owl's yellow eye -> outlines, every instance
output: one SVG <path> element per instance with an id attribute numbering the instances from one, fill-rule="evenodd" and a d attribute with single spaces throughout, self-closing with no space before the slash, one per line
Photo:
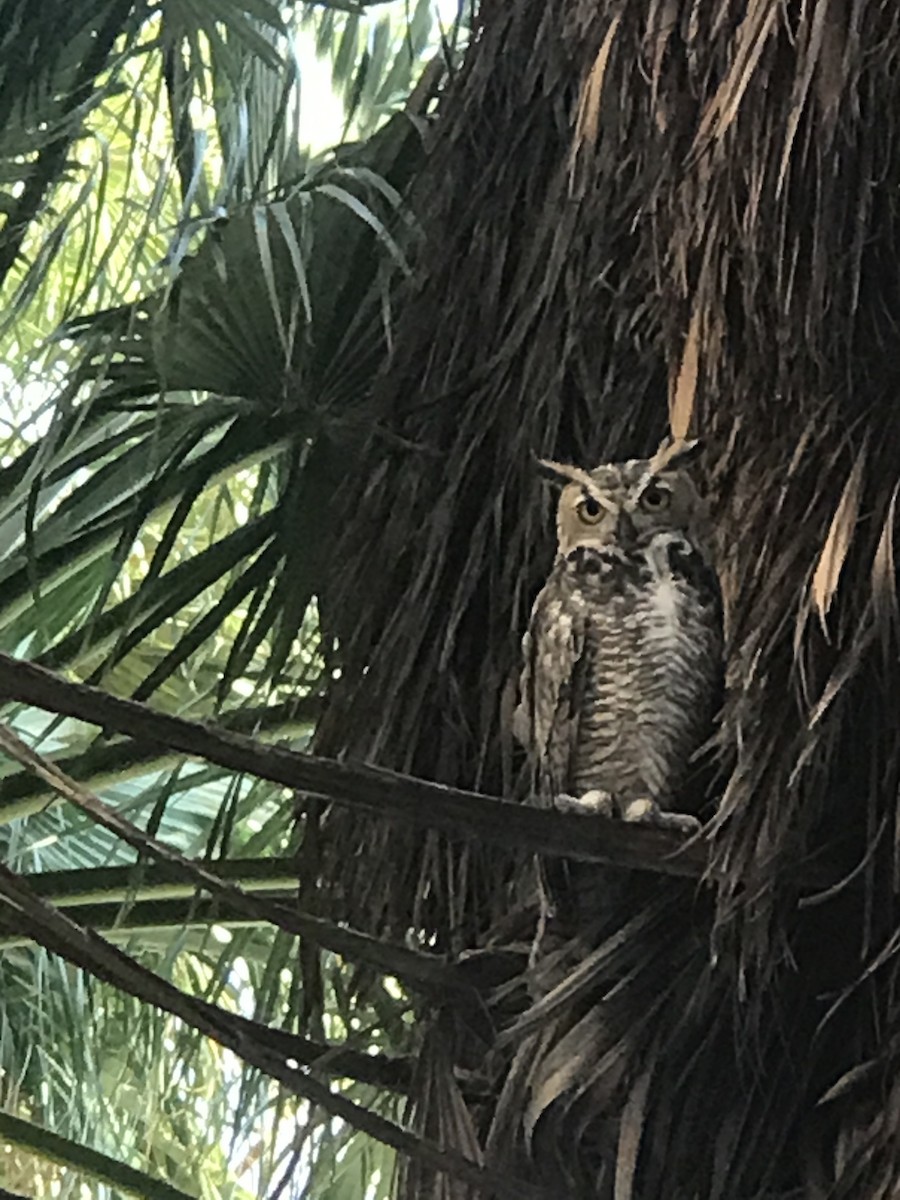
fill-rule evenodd
<path id="1" fill-rule="evenodd" d="M 669 506 L 671 499 L 671 491 L 652 482 L 641 492 L 640 503 L 642 508 L 648 511 L 662 511 Z"/>
<path id="2" fill-rule="evenodd" d="M 602 519 L 603 509 L 599 502 L 593 496 L 587 495 L 576 504 L 576 512 L 582 523 L 589 525 L 595 525 Z"/>

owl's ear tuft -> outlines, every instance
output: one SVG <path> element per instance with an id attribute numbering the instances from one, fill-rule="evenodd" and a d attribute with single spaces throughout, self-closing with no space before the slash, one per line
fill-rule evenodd
<path id="1" fill-rule="evenodd" d="M 577 467 L 552 460 L 537 459 L 538 465 L 544 478 L 555 483 L 566 482 L 564 483 L 575 482 L 583 486 L 588 485 L 593 492 L 593 484 L 587 472 Z"/>
<path id="2" fill-rule="evenodd" d="M 691 439 L 674 439 L 666 438 L 660 445 L 656 453 L 651 460 L 651 474 L 657 474 L 663 471 L 685 467 L 696 461 L 703 449 L 703 444 L 699 438 Z"/>

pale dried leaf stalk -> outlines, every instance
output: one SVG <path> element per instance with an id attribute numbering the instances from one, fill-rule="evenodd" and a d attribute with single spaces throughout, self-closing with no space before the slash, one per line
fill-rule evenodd
<path id="1" fill-rule="evenodd" d="M 674 442 L 680 442 L 687 439 L 693 417 L 699 369 L 700 343 L 702 316 L 698 306 L 692 315 L 677 375 L 674 384 L 670 390 L 669 405 L 669 419 L 671 435 Z"/>
<path id="2" fill-rule="evenodd" d="M 900 618 L 896 586 L 896 566 L 893 542 L 899 482 L 894 487 L 872 563 L 871 580 L 874 607 L 877 619 L 883 624 L 890 618 L 897 623 Z"/>
<path id="3" fill-rule="evenodd" d="M 634 1084 L 623 1112 L 620 1126 L 615 1176 L 614 1200 L 632 1200 L 637 1165 L 652 1074 L 652 1066 L 646 1069 Z"/>
<path id="4" fill-rule="evenodd" d="M 621 18 L 618 14 L 610 24 L 591 69 L 583 84 L 580 95 L 574 135 L 570 156 L 569 167 L 571 187 L 579 150 L 583 144 L 595 145 L 598 136 L 600 108 L 604 78 L 612 46 Z"/>
<path id="5" fill-rule="evenodd" d="M 824 630 L 826 617 L 836 592 L 841 572 L 850 547 L 857 520 L 865 455 L 861 453 L 857 458 L 845 485 L 833 518 L 813 575 L 810 592 L 812 606 L 817 611 Z"/>
<path id="6" fill-rule="evenodd" d="M 774 27 L 780 6 L 777 0 L 751 0 L 735 39 L 737 48 L 731 69 L 722 81 L 709 103 L 701 120 L 696 143 L 701 144 L 711 138 L 721 138 L 735 119 L 746 89 L 758 64 L 765 44 Z"/>

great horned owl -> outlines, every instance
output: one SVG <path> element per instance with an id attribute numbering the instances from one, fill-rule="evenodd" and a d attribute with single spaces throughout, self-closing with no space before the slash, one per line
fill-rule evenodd
<path id="1" fill-rule="evenodd" d="M 601 465 L 589 471 L 557 463 L 542 464 L 568 481 L 561 494 L 557 514 L 558 549 L 555 564 L 535 602 L 524 641 L 519 703 L 514 717 L 515 734 L 528 750 L 534 773 L 533 796 L 540 803 L 692 831 L 698 827 L 697 818 L 670 810 L 691 758 L 709 732 L 721 679 L 723 646 L 720 589 L 704 545 L 705 506 L 685 469 L 697 442 L 664 445 L 653 458 Z"/>

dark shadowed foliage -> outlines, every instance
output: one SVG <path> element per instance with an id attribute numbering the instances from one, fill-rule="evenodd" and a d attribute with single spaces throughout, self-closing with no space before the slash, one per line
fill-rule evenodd
<path id="1" fill-rule="evenodd" d="M 900 1185 L 897 843 L 900 749 L 894 700 L 899 680 L 893 527 L 900 467 L 897 364 L 900 8 L 880 0 L 588 3 L 583 0 L 484 0 L 480 33 L 446 100 L 416 201 L 427 238 L 378 391 L 380 435 L 342 497 L 347 517 L 320 612 L 341 653 L 342 685 L 321 731 L 319 746 L 455 784 L 514 795 L 516 762 L 502 718 L 526 612 L 551 555 L 550 504 L 533 465 L 537 453 L 582 463 L 652 452 L 667 427 L 667 391 L 706 441 L 705 479 L 715 504 L 729 636 L 729 681 L 720 731 L 707 886 L 635 877 L 612 928 L 584 913 L 571 942 L 541 949 L 534 972 L 527 969 L 535 916 L 529 863 L 331 812 L 309 813 L 306 838 L 322 843 L 319 905 L 382 936 L 424 938 L 451 955 L 492 948 L 467 960 L 489 994 L 494 1036 L 456 1021 L 451 1007 L 432 1013 L 418 1084 L 417 1121 L 443 1143 L 517 1164 L 529 1155 L 550 1196 L 752 1199 L 893 1197 Z M 473 1194 L 415 1172 L 405 1186 L 416 1199 Z M 812 871 L 835 884 L 815 891 Z"/>

